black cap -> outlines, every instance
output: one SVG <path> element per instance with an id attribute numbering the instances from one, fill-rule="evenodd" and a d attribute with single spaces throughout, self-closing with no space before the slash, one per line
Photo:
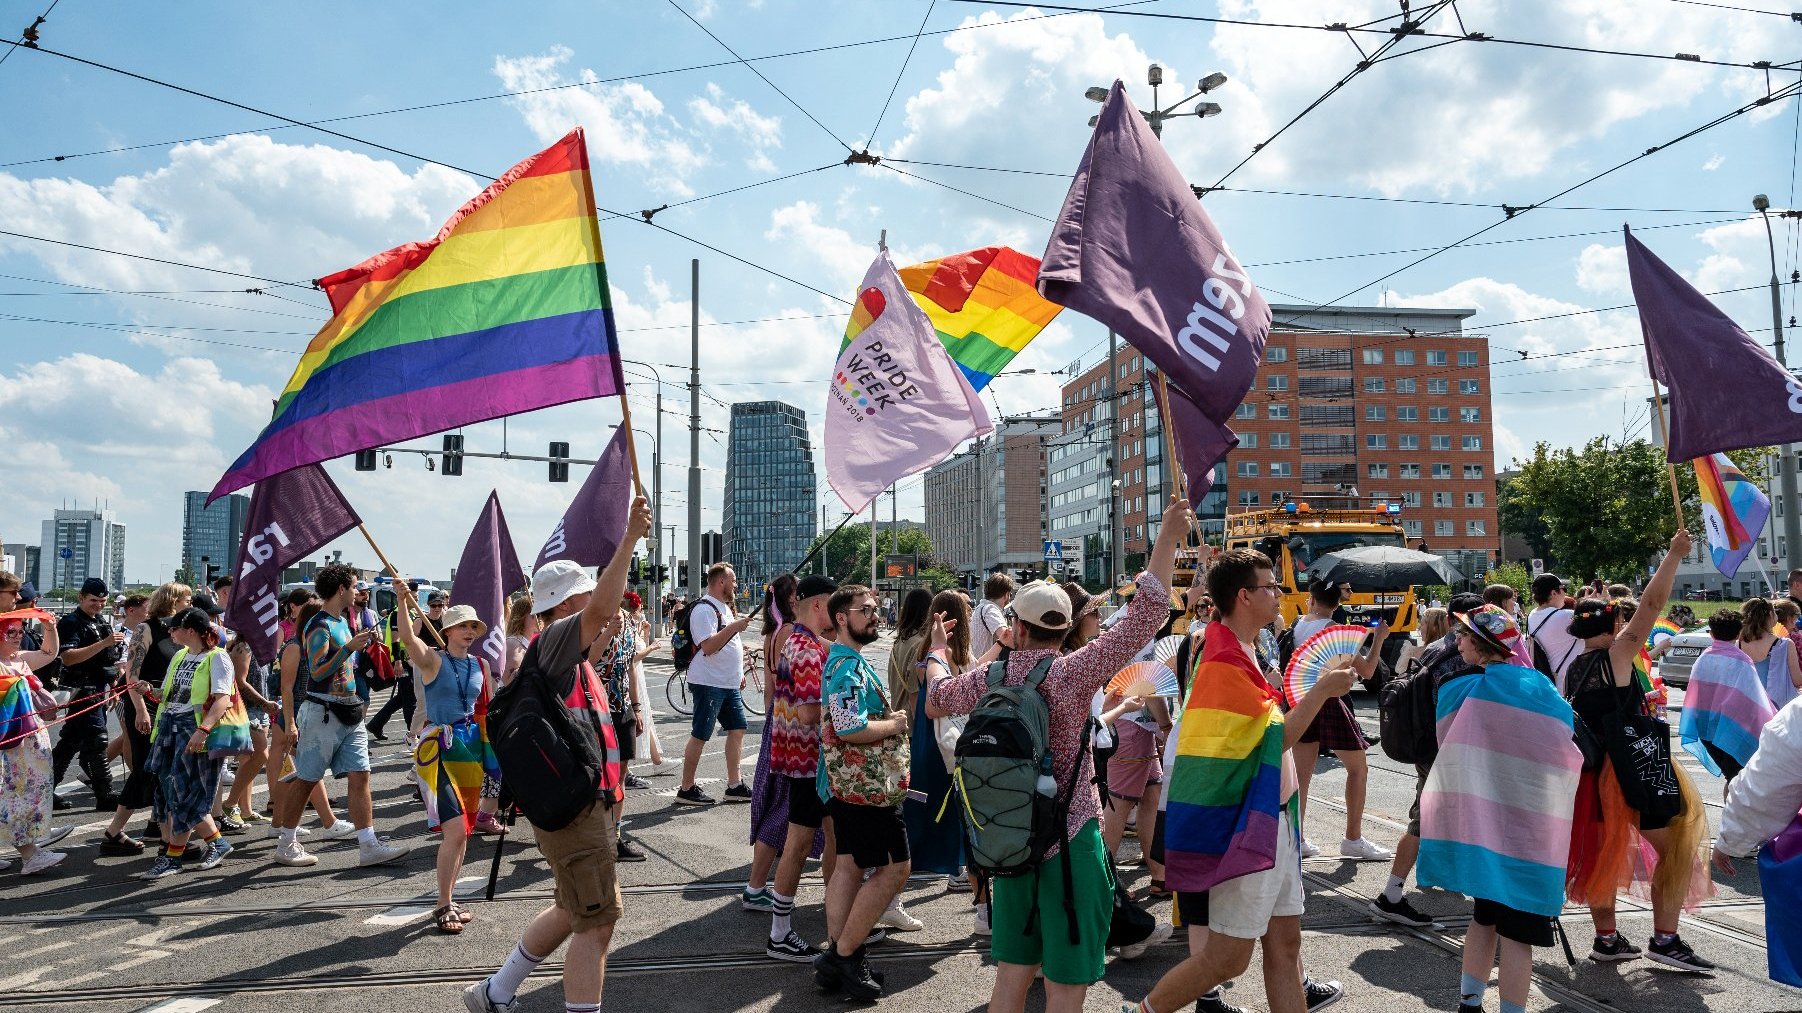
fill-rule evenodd
<path id="1" fill-rule="evenodd" d="M 443 591 L 433 591 L 428 597 L 427 601 L 428 605 L 443 604 L 448 604 L 448 597 Z"/>
<path id="2" fill-rule="evenodd" d="M 39 597 L 39 593 L 35 587 L 34 583 L 28 581 L 21 584 L 17 592 L 19 605 L 28 604 L 34 601 Z"/>
<path id="3" fill-rule="evenodd" d="M 1461 592 L 1452 597 L 1448 605 L 1448 612 L 1452 615 L 1464 615 L 1482 608 L 1485 602 L 1481 595 L 1469 592 Z"/>
<path id="4" fill-rule="evenodd" d="M 193 594 L 191 602 L 191 610 L 197 610 L 210 617 L 224 616 L 225 610 L 212 595 L 203 591 Z"/>
<path id="5" fill-rule="evenodd" d="M 109 593 L 109 589 L 105 580 L 97 577 L 90 577 L 83 581 L 80 591 L 81 596 L 89 596 L 106 597 Z"/>
<path id="6" fill-rule="evenodd" d="M 1563 582 L 1555 573 L 1546 572 L 1540 574 L 1534 578 L 1530 586 L 1532 596 L 1536 602 L 1543 602 L 1549 599 L 1552 594 L 1563 589 Z"/>
<path id="7" fill-rule="evenodd" d="M 828 595 L 838 590 L 838 584 L 829 577 L 815 574 L 803 577 L 798 581 L 796 599 L 800 600 L 821 595 Z"/>
<path id="8" fill-rule="evenodd" d="M 199 633 L 207 632 L 212 629 L 212 624 L 206 611 L 196 604 L 177 613 L 168 621 L 171 629 L 180 628 Z"/>

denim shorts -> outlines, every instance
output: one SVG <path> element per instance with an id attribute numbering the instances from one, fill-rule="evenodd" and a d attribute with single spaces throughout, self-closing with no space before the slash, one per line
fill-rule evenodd
<path id="1" fill-rule="evenodd" d="M 339 775 L 369 771 L 368 732 L 361 722 L 347 727 L 330 715 L 324 705 L 311 699 L 300 703 L 296 716 L 298 743 L 291 758 L 298 778 L 310 782 L 322 781 L 328 770 Z"/>
<path id="2" fill-rule="evenodd" d="M 740 689 L 694 685 L 690 684 L 690 691 L 693 704 L 693 719 L 691 733 L 694 738 L 704 741 L 711 739 L 716 725 L 728 731 L 743 731 L 748 727 Z"/>

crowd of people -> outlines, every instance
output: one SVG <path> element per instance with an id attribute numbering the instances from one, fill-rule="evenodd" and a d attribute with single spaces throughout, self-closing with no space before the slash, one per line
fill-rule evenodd
<path id="1" fill-rule="evenodd" d="M 911 591 L 895 605 L 895 637 L 884 672 L 865 654 L 883 633 L 886 605 L 872 588 L 813 575 L 778 578 L 755 613 L 739 613 L 731 567 L 710 566 L 706 591 L 674 616 L 694 706 L 675 803 L 747 802 L 750 873 L 738 903 L 769 918 L 765 955 L 809 966 L 817 987 L 874 1002 L 887 988 L 866 953 L 888 933 L 922 928 L 900 899 L 910 876 L 928 873 L 971 901 L 970 933 L 985 938 L 996 965 L 988 1009 L 1016 1012 L 1041 978 L 1048 1011 L 1079 1010 L 1112 956 L 1132 960 L 1182 929 L 1187 952 L 1129 1012 L 1237 1011 L 1222 991 L 1260 952 L 1268 1008 L 1290 1013 L 1330 1006 L 1345 989 L 1304 969 L 1302 861 L 1322 853 L 1303 833 L 1310 777 L 1324 749 L 1346 770 L 1342 859 L 1390 862 L 1390 878 L 1368 910 L 1403 927 L 1433 926 L 1407 895 L 1407 880 L 1470 897 L 1458 1009 L 1480 1011 L 1497 967 L 1502 1013 L 1525 1010 L 1535 947 L 1550 946 L 1567 902 L 1589 907 L 1595 962 L 1647 959 L 1677 972 L 1714 970 L 1678 934 L 1681 913 L 1712 893 L 1706 817 L 1695 785 L 1663 740 L 1665 691 L 1651 662 L 1670 645 L 1654 635 L 1690 537 L 1681 531 L 1643 591 L 1588 587 L 1576 598 L 1550 573 L 1533 581 L 1529 614 L 1503 584 L 1422 611 L 1418 643 L 1385 653 L 1386 625 L 1300 695 L 1284 696 L 1282 670 L 1294 647 L 1343 618 L 1340 587 L 1316 581 L 1306 611 L 1287 625 L 1272 561 L 1253 550 L 1227 551 L 1173 594 L 1175 558 L 1192 517 L 1182 501 L 1168 509 L 1146 566 L 1109 617 L 1081 586 L 990 575 L 975 603 L 961 591 Z M 352 570 L 331 565 L 284 599 L 277 656 L 264 660 L 222 622 L 232 580 L 119 597 L 93 579 L 61 620 L 33 611 L 34 589 L 0 572 L 0 823 L 29 876 L 59 865 L 56 788 L 77 764 L 108 823 L 100 853 L 144 856 L 147 880 L 221 865 L 246 827 L 267 822 L 282 866 L 316 865 L 305 839 L 356 839 L 359 865 L 388 864 L 409 852 L 374 829 L 370 746 L 400 714 L 426 828 L 437 835 L 435 930 L 456 935 L 475 917 L 452 893 L 471 835 L 508 832 L 508 784 L 489 711 L 536 689 L 574 718 L 554 732 L 594 757 L 594 788 L 569 818 L 533 828 L 555 890 L 498 970 L 464 990 L 471 1013 L 508 1013 L 526 976 L 567 941 L 563 980 L 566 1011 L 598 1010 L 612 928 L 625 913 L 616 864 L 646 859 L 621 828 L 627 789 L 649 787 L 629 764 L 665 758 L 648 710 L 642 665 L 658 647 L 626 582 L 632 545 L 649 530 L 649 508 L 635 500 L 620 549 L 596 577 L 567 560 L 547 563 L 508 605 L 504 659 L 494 665 L 480 650 L 488 629 L 473 609 L 436 592 L 379 616 Z M 1709 618 L 1711 644 L 1692 668 L 1678 743 L 1729 784 L 1714 865 L 1729 875 L 1802 810 L 1802 630 L 1795 601 L 1755 599 Z M 1384 684 L 1383 705 L 1414 692 L 1427 730 L 1409 745 L 1418 774 L 1407 829 L 1393 852 L 1363 836 L 1368 737 L 1346 699 L 1358 683 Z M 768 710 L 750 779 L 744 778 L 743 632 L 761 619 Z M 826 939 L 817 945 L 795 927 L 799 887 L 808 860 L 820 860 Z M 1651 899 L 1654 931 L 1643 949 L 1618 931 L 1615 900 L 1622 891 Z M 696 777 L 705 744 L 725 732 L 724 797 L 704 794 Z M 1177 677 L 1176 693 L 1116 681 L 1123 670 L 1154 660 Z M 1127 891 L 1118 874 L 1144 866 L 1145 892 Z M 371 693 L 389 685 L 388 705 L 370 714 Z M 1141 903 L 1169 897 L 1167 921 Z"/>

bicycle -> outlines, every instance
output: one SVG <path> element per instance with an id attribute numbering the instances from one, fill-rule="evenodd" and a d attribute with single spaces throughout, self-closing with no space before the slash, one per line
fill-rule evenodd
<path id="1" fill-rule="evenodd" d="M 760 717 L 765 715 L 763 655 L 761 648 L 751 648 L 745 651 L 741 695 L 745 711 Z M 693 711 L 692 698 L 685 671 L 673 671 L 666 684 L 666 699 L 675 712 L 684 716 L 692 716 Z"/>

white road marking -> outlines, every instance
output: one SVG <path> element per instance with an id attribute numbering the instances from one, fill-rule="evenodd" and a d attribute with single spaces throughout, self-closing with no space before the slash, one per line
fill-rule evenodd
<path id="1" fill-rule="evenodd" d="M 382 926 L 394 926 L 408 923 L 429 915 L 436 909 L 430 906 L 412 905 L 400 905 L 386 910 L 364 920 L 364 924 Z"/>
<path id="2" fill-rule="evenodd" d="M 170 951 L 156 950 L 148 950 L 145 952 L 112 965 L 106 969 L 110 972 L 117 972 L 169 957 L 173 955 Z"/>
<path id="3" fill-rule="evenodd" d="M 76 945 L 81 940 L 69 940 L 28 950 L 8 953 L 8 960 L 16 960 L 46 953 Z"/>
<path id="4" fill-rule="evenodd" d="M 219 1004 L 223 999 L 215 998 L 180 997 L 162 1002 L 142 1009 L 137 1013 L 198 1013 Z"/>

